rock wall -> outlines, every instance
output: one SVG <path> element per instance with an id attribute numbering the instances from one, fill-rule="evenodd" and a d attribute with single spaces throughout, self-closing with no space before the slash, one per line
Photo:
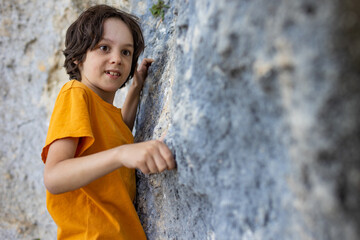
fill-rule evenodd
<path id="1" fill-rule="evenodd" d="M 152 16 L 148 13 L 142 18 L 151 25 L 145 30 L 149 46 L 144 54 L 157 58 L 158 62 L 144 92 L 136 125 L 136 139 L 140 141 L 159 137 L 164 132 L 168 131 L 166 140 L 175 152 L 178 166 L 177 171 L 147 176 L 139 174 L 137 207 L 149 239 L 359 239 L 360 134 L 360 82 L 359 76 L 360 4 L 355 1 L 327 1 L 317 3 L 309 1 L 221 1 L 199 0 L 195 1 L 171 1 L 163 23 L 154 24 Z"/>
<path id="2" fill-rule="evenodd" d="M 236 0 L 216 1 L 206 0 L 164 1 L 170 7 L 164 10 L 164 19 L 154 17 L 148 9 L 157 1 L 132 0 L 112 1 L 11 1 L 0 0 L 0 43 L 1 55 L 0 120 L 1 145 L 0 152 L 0 236 L 4 239 L 54 239 L 56 229 L 46 211 L 42 175 L 43 167 L 39 155 L 45 138 L 48 120 L 56 94 L 67 78 L 62 67 L 63 38 L 67 27 L 82 10 L 95 3 L 107 3 L 132 12 L 141 17 L 147 46 L 143 56 L 156 58 L 143 91 L 134 133 L 137 141 L 155 139 L 166 133 L 166 141 L 176 156 L 177 169 L 160 174 L 148 175 L 138 174 L 138 194 L 136 204 L 139 215 L 149 239 L 343 239 L 359 239 L 360 219 L 360 38 L 360 2 L 353 0 L 316 2 L 304 0 L 271 1 L 267 0 L 241 1 Z M 126 90 L 119 93 L 116 104 L 120 105 Z"/>

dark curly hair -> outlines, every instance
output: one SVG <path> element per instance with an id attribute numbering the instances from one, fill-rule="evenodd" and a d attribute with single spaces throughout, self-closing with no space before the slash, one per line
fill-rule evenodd
<path id="1" fill-rule="evenodd" d="M 128 27 L 132 33 L 134 44 L 134 51 L 130 73 L 126 81 L 121 87 L 125 86 L 126 82 L 133 77 L 138 59 L 145 47 L 143 35 L 139 23 L 139 19 L 135 16 L 107 5 L 97 5 L 92 7 L 91 7 L 82 13 L 75 22 L 71 24 L 66 33 L 65 46 L 63 53 L 65 57 L 64 66 L 70 79 L 75 79 L 81 82 L 81 75 L 78 66 L 79 65 L 74 62 L 81 63 L 85 60 L 87 50 L 93 50 L 100 40 L 103 34 L 103 24 L 106 19 L 111 18 L 117 18 L 123 21 Z"/>

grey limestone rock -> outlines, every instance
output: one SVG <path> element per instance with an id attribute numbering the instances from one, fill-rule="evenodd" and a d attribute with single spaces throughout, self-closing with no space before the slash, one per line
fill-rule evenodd
<path id="1" fill-rule="evenodd" d="M 140 141 L 156 138 L 167 131 L 166 141 L 176 155 L 177 170 L 150 176 L 139 173 L 137 207 L 149 239 L 359 239 L 359 219 L 360 153 L 359 130 L 360 88 L 359 69 L 360 5 L 355 1 L 336 2 L 284 1 L 221 1 L 200 0 L 196 1 L 169 1 L 170 9 L 166 12 L 164 21 L 155 23 L 150 14 L 142 15 L 143 22 L 151 26 L 145 31 L 148 44 L 145 54 L 158 59 L 144 92 L 136 125 L 136 139 Z"/>

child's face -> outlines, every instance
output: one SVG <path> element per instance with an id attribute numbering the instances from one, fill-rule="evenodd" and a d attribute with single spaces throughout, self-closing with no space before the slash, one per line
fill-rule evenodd
<path id="1" fill-rule="evenodd" d="M 126 80 L 130 73 L 133 55 L 134 52 L 133 39 L 131 32 L 125 23 L 119 19 L 115 18 L 109 18 L 104 22 L 102 38 L 93 50 L 88 50 L 84 62 L 79 64 L 79 68 L 81 75 L 81 81 L 106 101 L 112 103 L 115 93 Z"/>

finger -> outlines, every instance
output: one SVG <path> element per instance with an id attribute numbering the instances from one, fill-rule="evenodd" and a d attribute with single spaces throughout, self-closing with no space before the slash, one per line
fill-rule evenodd
<path id="1" fill-rule="evenodd" d="M 150 58 L 145 58 L 142 60 L 141 67 L 143 66 L 147 68 L 149 68 L 151 65 L 155 60 Z"/>
<path id="2" fill-rule="evenodd" d="M 143 165 L 142 167 L 137 170 L 139 170 L 143 173 L 145 174 L 149 174 L 150 172 L 150 171 L 146 165 L 146 163 L 144 167 Z"/>
<path id="3" fill-rule="evenodd" d="M 151 173 L 150 172 L 150 171 L 145 161 L 137 161 L 136 165 L 135 165 L 137 169 L 144 173 L 145 174 Z M 140 146 L 140 143 L 136 143 L 136 145 Z"/>
<path id="4" fill-rule="evenodd" d="M 160 152 L 156 153 L 158 154 L 154 154 L 154 159 L 158 172 L 162 172 L 167 169 L 168 169 L 167 163 L 166 161 L 162 156 Z"/>
<path id="5" fill-rule="evenodd" d="M 146 164 L 151 174 L 152 173 L 156 173 L 160 171 L 158 170 L 155 162 L 153 158 L 149 158 L 146 162 Z"/>
<path id="6" fill-rule="evenodd" d="M 154 62 L 155 62 L 155 60 L 151 58 L 145 58 L 144 57 L 143 62 L 150 63 L 150 64 Z"/>
<path id="7" fill-rule="evenodd" d="M 165 143 L 162 143 L 159 149 L 160 153 L 162 157 L 166 163 L 168 169 L 172 169 L 175 168 L 176 164 L 172 153 L 168 147 Z"/>

